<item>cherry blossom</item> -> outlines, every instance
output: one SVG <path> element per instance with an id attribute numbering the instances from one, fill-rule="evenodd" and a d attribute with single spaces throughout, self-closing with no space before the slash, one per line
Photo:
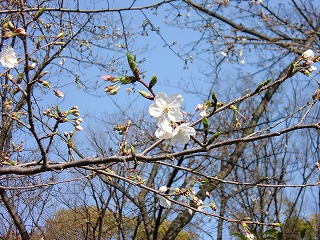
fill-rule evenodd
<path id="1" fill-rule="evenodd" d="M 306 51 L 302 54 L 302 59 L 303 59 L 308 62 L 312 60 L 314 58 L 314 54 L 312 50 L 310 49 Z"/>
<path id="2" fill-rule="evenodd" d="M 205 117 L 207 113 L 206 112 L 207 108 L 205 104 L 203 103 L 200 104 L 199 103 L 195 109 L 195 111 L 197 111 L 202 110 L 199 115 L 202 117 Z"/>
<path id="3" fill-rule="evenodd" d="M 17 66 L 18 66 L 18 61 L 15 53 L 13 48 L 11 47 L 7 47 L 9 48 L 3 49 L 0 53 L 0 61 L 3 66 L 7 68 L 13 68 Z"/>
<path id="4" fill-rule="evenodd" d="M 162 196 L 159 196 L 160 204 L 162 207 L 166 208 L 170 208 L 171 206 L 171 202 Z M 159 188 L 159 192 L 161 193 L 165 193 L 168 189 L 167 186 L 162 186 Z"/>
<path id="5" fill-rule="evenodd" d="M 163 125 L 157 129 L 155 133 L 155 136 L 158 138 L 162 140 L 165 139 L 169 139 L 171 137 L 172 133 L 172 127 L 169 125 Z"/>
<path id="6" fill-rule="evenodd" d="M 157 120 L 157 126 L 161 128 L 162 129 L 168 129 L 168 127 L 171 123 L 172 122 L 177 122 L 182 120 L 183 116 L 179 108 L 180 108 L 181 104 L 182 104 L 183 100 L 182 96 L 178 94 L 175 94 L 169 97 L 164 93 L 160 92 L 154 99 L 154 101 L 149 107 L 149 112 L 151 116 L 156 118 Z"/>
<path id="7" fill-rule="evenodd" d="M 172 133 L 171 140 L 173 145 L 176 145 L 177 143 L 178 142 L 182 144 L 186 144 L 190 140 L 190 136 L 195 136 L 196 134 L 196 132 L 194 128 L 189 126 L 189 124 L 188 123 L 184 123 L 176 127 Z"/>
<path id="8" fill-rule="evenodd" d="M 182 120 L 182 113 L 181 113 L 179 108 L 182 104 L 183 100 L 182 96 L 178 94 L 175 94 L 169 97 L 164 93 L 160 92 L 154 99 L 154 102 L 150 105 L 149 110 L 150 115 L 156 118 L 160 118 L 163 116 L 174 122 L 176 122 Z"/>

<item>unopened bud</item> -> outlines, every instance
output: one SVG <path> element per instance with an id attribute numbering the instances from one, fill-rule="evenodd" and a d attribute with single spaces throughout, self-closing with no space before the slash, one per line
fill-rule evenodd
<path id="1" fill-rule="evenodd" d="M 14 30 L 14 26 L 12 22 L 10 21 L 8 21 L 7 24 L 7 26 L 10 30 Z"/>
<path id="2" fill-rule="evenodd" d="M 7 39 L 12 37 L 15 36 L 14 32 L 10 31 L 9 31 L 5 32 L 5 34 L 3 36 L 4 39 Z"/>
<path id="3" fill-rule="evenodd" d="M 64 45 L 66 43 L 64 42 L 55 42 L 52 44 L 57 45 Z"/>
<path id="4" fill-rule="evenodd" d="M 42 72 L 38 75 L 38 79 L 42 78 L 42 77 L 48 73 L 48 71 L 44 71 Z"/>
<path id="5" fill-rule="evenodd" d="M 127 76 L 123 77 L 119 79 L 122 84 L 129 84 L 134 82 L 134 77 L 132 76 Z"/>
<path id="6" fill-rule="evenodd" d="M 157 76 L 152 76 L 152 77 L 149 84 L 149 88 L 152 88 L 157 82 Z"/>
<path id="7" fill-rule="evenodd" d="M 131 70 L 132 70 L 133 72 L 136 67 L 136 63 L 134 59 L 130 53 L 128 51 L 127 55 L 127 59 Z"/>
<path id="8" fill-rule="evenodd" d="M 234 111 L 237 111 L 237 107 L 235 105 L 231 105 L 229 108 Z"/>
<path id="9" fill-rule="evenodd" d="M 54 92 L 56 96 L 60 98 L 64 97 L 64 96 L 63 92 L 62 92 L 58 90 L 53 89 Z"/>
<path id="10" fill-rule="evenodd" d="M 114 95 L 117 94 L 118 90 L 119 92 L 120 86 L 119 84 L 118 86 L 113 89 L 109 92 L 110 95 Z"/>
<path id="11" fill-rule="evenodd" d="M 60 38 L 64 35 L 64 32 L 60 32 L 55 38 L 55 40 L 59 39 Z"/>
<path id="12" fill-rule="evenodd" d="M 46 7 L 42 7 L 44 8 L 39 9 L 35 15 L 33 19 L 33 21 L 36 21 L 43 13 L 46 9 Z"/>
<path id="13" fill-rule="evenodd" d="M 13 76 L 10 74 L 8 74 L 6 75 L 9 80 L 12 81 L 14 80 Z"/>
<path id="14" fill-rule="evenodd" d="M 138 90 L 139 93 L 144 97 L 148 99 L 151 99 L 152 101 L 153 98 L 150 94 L 142 90 Z"/>
<path id="15" fill-rule="evenodd" d="M 82 131 L 83 129 L 80 125 L 76 125 L 75 128 L 76 131 Z"/>
<path id="16" fill-rule="evenodd" d="M 108 75 L 104 75 L 106 76 L 102 76 L 102 78 L 104 81 L 108 81 L 112 82 L 115 78 L 114 76 Z"/>
<path id="17" fill-rule="evenodd" d="M 50 83 L 47 81 L 39 80 L 37 81 L 45 87 L 50 87 Z"/>
<path id="18" fill-rule="evenodd" d="M 23 28 L 17 28 L 14 30 L 14 34 L 17 36 L 21 37 L 25 37 L 27 35 L 25 29 Z"/>

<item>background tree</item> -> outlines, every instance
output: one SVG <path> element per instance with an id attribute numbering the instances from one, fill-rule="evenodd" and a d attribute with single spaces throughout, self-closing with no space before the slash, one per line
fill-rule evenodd
<path id="1" fill-rule="evenodd" d="M 267 229 L 275 228 L 285 235 L 291 222 L 319 212 L 319 199 L 314 186 L 318 185 L 319 173 L 315 165 L 319 159 L 319 84 L 316 68 L 319 58 L 319 4 L 312 1 L 291 1 L 284 3 L 269 1 L 181 1 L 171 0 L 155 2 L 132 1 L 124 3 L 117 1 L 85 1 L 21 1 L 0 2 L 2 19 L 1 58 L 1 104 L 2 110 L 0 136 L 1 160 L 1 236 L 13 238 L 19 234 L 22 239 L 30 239 L 33 232 L 49 240 L 54 233 L 50 225 L 66 212 L 75 213 L 72 225 L 83 229 L 79 233 L 83 238 L 102 239 L 105 235 L 104 217 L 111 215 L 117 223 L 107 232 L 123 240 L 129 234 L 138 239 L 142 231 L 146 239 L 174 239 L 180 234 L 198 234 L 200 238 L 224 239 L 234 228 L 249 239 L 251 229 L 260 237 Z M 174 96 L 177 103 L 184 99 L 183 118 L 175 107 L 169 121 L 164 117 L 155 120 L 149 117 L 149 113 L 156 117 L 156 112 L 147 110 L 150 104 L 158 103 L 162 107 L 164 95 L 157 92 L 182 93 Z M 160 45 L 165 47 L 159 51 L 166 56 L 157 55 L 153 48 Z M 191 134 L 191 141 L 185 141 L 184 130 Z M 86 224 L 81 224 L 76 212 L 86 219 Z M 310 236 L 317 236 L 315 230 L 308 229 Z M 102 97 L 103 87 L 110 97 Z M 173 144 L 176 138 L 184 144 Z M 100 115 L 104 110 L 110 111 L 105 116 Z M 60 236 L 69 233 L 64 229 Z M 125 90 L 132 93 L 127 98 Z"/>

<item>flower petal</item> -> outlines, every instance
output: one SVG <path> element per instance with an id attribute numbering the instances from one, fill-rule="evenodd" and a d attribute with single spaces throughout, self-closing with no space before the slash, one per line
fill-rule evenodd
<path id="1" fill-rule="evenodd" d="M 166 208 L 170 208 L 171 206 L 171 202 L 162 196 L 159 196 L 160 204 L 162 207 Z"/>

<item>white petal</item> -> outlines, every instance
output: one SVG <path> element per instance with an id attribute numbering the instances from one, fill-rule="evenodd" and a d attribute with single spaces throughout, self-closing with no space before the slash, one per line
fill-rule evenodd
<path id="1" fill-rule="evenodd" d="M 310 49 L 309 49 L 302 54 L 302 58 L 307 61 L 311 61 L 313 59 L 314 55 L 313 51 Z"/>
<path id="2" fill-rule="evenodd" d="M 159 188 L 159 192 L 164 193 L 168 190 L 168 187 L 166 186 L 162 186 Z"/>
<path id="3" fill-rule="evenodd" d="M 171 202 L 162 196 L 159 196 L 160 204 L 162 207 L 166 208 L 170 208 L 171 206 Z"/>
<path id="4" fill-rule="evenodd" d="M 172 107 L 179 108 L 181 105 L 183 101 L 183 97 L 179 94 L 175 94 L 171 96 L 170 96 L 168 100 L 167 101 L 171 108 Z"/>
<path id="5" fill-rule="evenodd" d="M 163 108 L 156 106 L 155 103 L 152 103 L 149 107 L 149 114 L 153 117 L 158 117 L 162 115 L 163 113 Z"/>
<path id="6" fill-rule="evenodd" d="M 159 127 L 156 131 L 155 134 L 155 136 L 161 140 L 165 139 L 169 139 L 171 136 L 172 130 L 171 126 L 169 131 L 169 127 L 166 131 L 166 129 L 163 129 Z"/>
<path id="7" fill-rule="evenodd" d="M 187 125 L 189 124 L 185 123 L 184 123 L 177 127 L 176 127 L 172 133 L 172 138 L 171 140 L 173 145 L 176 145 L 177 141 L 178 142 L 182 144 L 187 144 L 190 139 L 190 135 L 195 135 L 196 133 L 195 129 Z"/>

